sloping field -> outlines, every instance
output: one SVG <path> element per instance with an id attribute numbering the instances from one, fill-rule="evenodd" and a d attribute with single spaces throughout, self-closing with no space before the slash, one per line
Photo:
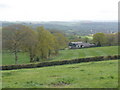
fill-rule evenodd
<path id="1" fill-rule="evenodd" d="M 39 68 L 25 69 L 16 70 L 2 71 L 3 76 L 3 88 L 63 88 L 61 87 L 66 88 L 117 88 L 118 86 L 118 60 L 113 60 L 109 61 L 91 62 L 85 63 L 73 64 L 67 65 L 55 66 Z"/>
<path id="2" fill-rule="evenodd" d="M 89 48 L 77 49 L 65 50 L 61 50 L 59 54 L 59 55 L 56 56 L 47 60 L 47 61 L 54 60 L 59 60 L 68 59 L 83 58 L 97 56 L 104 56 L 113 55 L 117 55 L 118 53 L 118 46 L 108 46 L 106 47 L 99 47 Z M 14 54 L 10 53 L 3 53 L 2 58 L 2 64 L 5 65 L 12 64 L 16 63 L 14 61 Z M 18 64 L 22 64 L 29 63 L 29 54 L 25 53 L 19 53 L 18 57 L 19 61 L 18 59 Z"/>
<path id="3" fill-rule="evenodd" d="M 118 53 L 118 46 L 109 46 L 105 47 L 96 47 L 90 48 L 76 49 L 65 50 L 61 50 L 59 55 L 51 59 L 56 60 L 71 59 L 79 58 L 83 58 L 97 56 L 104 56 L 113 55 L 117 55 Z"/>

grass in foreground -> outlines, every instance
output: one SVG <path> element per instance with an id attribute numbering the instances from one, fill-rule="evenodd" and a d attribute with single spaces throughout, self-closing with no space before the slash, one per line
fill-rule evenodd
<path id="1" fill-rule="evenodd" d="M 88 48 L 78 49 L 64 50 L 59 51 L 59 55 L 56 56 L 47 60 L 47 61 L 54 60 L 59 60 L 68 59 L 83 58 L 97 56 L 101 56 L 114 55 L 118 54 L 118 46 L 108 46 L 106 47 L 100 47 Z M 3 53 L 2 58 L 2 64 L 5 65 L 9 64 L 13 64 L 15 63 L 14 58 L 14 54 L 8 53 Z M 18 58 L 18 64 L 22 64 L 29 63 L 29 54 L 25 53 L 19 53 L 18 56 L 19 60 Z"/>
<path id="2" fill-rule="evenodd" d="M 110 61 L 90 62 L 86 63 L 73 64 L 57 66 L 46 67 L 29 69 L 12 70 L 6 71 L 2 71 L 3 76 L 3 88 L 117 88 L 118 86 L 118 60 L 112 60 Z"/>

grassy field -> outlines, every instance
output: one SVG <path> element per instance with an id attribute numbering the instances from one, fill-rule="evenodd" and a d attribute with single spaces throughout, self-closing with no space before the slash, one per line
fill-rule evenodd
<path id="1" fill-rule="evenodd" d="M 97 47 L 89 48 L 77 49 L 65 50 L 61 50 L 58 56 L 57 56 L 51 59 L 54 60 L 59 60 L 68 59 L 83 58 L 97 56 L 101 56 L 114 55 L 118 54 L 118 46 L 108 46 L 106 47 Z"/>
<path id="2" fill-rule="evenodd" d="M 80 36 L 83 38 L 93 39 L 93 36 Z"/>
<path id="3" fill-rule="evenodd" d="M 102 56 L 113 55 L 118 54 L 118 46 L 110 46 L 106 47 L 98 47 L 90 48 L 76 49 L 66 50 L 62 50 L 58 53 L 60 54 L 52 58 L 48 59 L 48 61 L 51 60 L 58 60 L 69 59 L 82 58 L 89 57 L 98 56 Z M 3 53 L 2 58 L 2 64 L 5 65 L 9 64 L 13 64 L 15 63 L 14 60 L 14 54 L 10 53 Z M 18 56 L 19 60 L 18 61 L 19 64 L 28 63 L 29 63 L 29 55 L 26 53 L 19 53 Z"/>
<path id="4" fill-rule="evenodd" d="M 2 75 L 3 83 L 3 88 L 117 88 L 118 86 L 118 60 L 112 60 L 110 61 L 90 62 L 86 63 L 72 64 L 56 66 L 46 67 L 29 69 L 11 70 L 5 71 L 1 71 L 3 76 Z"/>
<path id="5" fill-rule="evenodd" d="M 2 63 L 3 65 L 14 64 L 15 62 L 14 58 L 14 54 L 12 53 L 2 53 Z M 29 63 L 29 55 L 26 53 L 19 53 L 18 56 L 18 63 L 21 64 L 25 63 Z"/>

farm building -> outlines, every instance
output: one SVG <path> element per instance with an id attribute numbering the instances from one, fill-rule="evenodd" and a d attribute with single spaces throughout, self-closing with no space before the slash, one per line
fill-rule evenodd
<path id="1" fill-rule="evenodd" d="M 96 45 L 94 44 L 87 43 L 81 42 L 70 42 L 69 44 L 69 48 L 72 49 L 76 49 L 88 47 L 92 47 Z"/>

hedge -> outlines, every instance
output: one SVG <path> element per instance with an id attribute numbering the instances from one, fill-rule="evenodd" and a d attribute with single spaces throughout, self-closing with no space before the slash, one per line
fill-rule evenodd
<path id="1" fill-rule="evenodd" d="M 30 68 L 44 67 L 49 66 L 59 65 L 70 64 L 78 63 L 85 62 L 98 61 L 111 60 L 116 59 L 120 59 L 120 55 L 115 55 L 113 56 L 100 56 L 96 57 L 82 58 L 70 60 L 55 61 L 47 62 L 43 62 L 28 64 L 24 64 L 10 65 L 6 65 L 0 66 L 0 69 L 3 70 L 11 70 L 15 69 Z"/>

